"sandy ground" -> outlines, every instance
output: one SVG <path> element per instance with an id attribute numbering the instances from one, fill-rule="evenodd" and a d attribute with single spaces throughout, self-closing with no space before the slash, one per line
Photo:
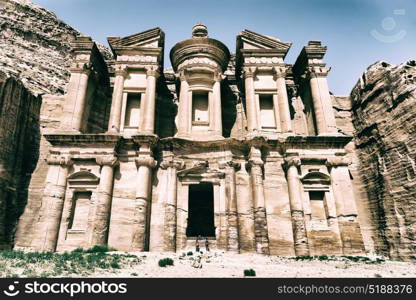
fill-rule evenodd
<path id="1" fill-rule="evenodd" d="M 408 262 L 386 261 L 379 264 L 371 264 L 360 262 L 353 262 L 344 258 L 337 258 L 331 261 L 321 261 L 317 260 L 307 261 L 297 261 L 292 259 L 279 257 L 256 255 L 258 254 L 231 254 L 220 252 L 213 252 L 201 255 L 202 268 L 196 268 L 192 266 L 195 258 L 195 254 L 191 256 L 180 256 L 184 254 L 162 253 L 133 253 L 143 259 L 140 264 L 128 269 L 123 269 L 116 273 L 106 274 L 94 274 L 94 276 L 107 277 L 161 277 L 165 278 L 178 277 L 204 278 L 210 277 L 223 278 L 244 277 L 244 269 L 254 269 L 257 277 L 353 277 L 416 277 L 416 262 Z M 174 266 L 158 267 L 158 261 L 162 258 L 171 257 L 174 261 Z"/>

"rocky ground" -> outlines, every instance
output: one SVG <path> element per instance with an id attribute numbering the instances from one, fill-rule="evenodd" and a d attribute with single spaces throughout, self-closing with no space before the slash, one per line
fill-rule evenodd
<path id="1" fill-rule="evenodd" d="M 288 278 L 301 277 L 316 277 L 321 278 L 330 277 L 361 277 L 377 278 L 384 277 L 416 277 L 416 262 L 408 262 L 390 261 L 380 257 L 326 257 L 294 259 L 253 254 L 232 254 L 220 252 L 213 252 L 196 255 L 195 253 L 185 252 L 176 254 L 168 253 L 153 253 L 145 252 L 128 254 L 119 252 L 101 253 L 85 253 L 50 254 L 34 253 L 26 254 L 15 252 L 3 252 L 0 256 L 0 277 L 101 277 L 174 278 L 233 278 L 244 277 L 244 271 L 251 269 L 255 271 L 257 277 L 284 277 Z M 174 264 L 163 267 L 159 266 L 159 261 L 166 258 L 171 258 Z"/>
<path id="2" fill-rule="evenodd" d="M 298 260 L 287 258 L 262 256 L 254 254 L 227 254 L 219 252 L 215 252 L 202 255 L 201 263 L 203 267 L 197 268 L 193 267 L 196 255 L 143 253 L 139 254 L 141 257 L 146 256 L 141 263 L 130 268 L 121 270 L 119 274 L 112 274 L 109 276 L 144 277 L 189 277 L 193 278 L 204 277 L 221 277 L 223 278 L 244 277 L 244 270 L 253 269 L 256 273 L 256 277 L 285 277 L 289 278 L 296 277 L 416 277 L 416 263 L 390 261 L 386 261 L 378 263 L 374 261 L 362 262 L 355 262 L 350 259 L 343 258 L 324 260 L 315 259 L 311 260 Z M 174 266 L 158 267 L 158 261 L 163 257 L 168 257 L 172 258 L 174 262 Z"/>

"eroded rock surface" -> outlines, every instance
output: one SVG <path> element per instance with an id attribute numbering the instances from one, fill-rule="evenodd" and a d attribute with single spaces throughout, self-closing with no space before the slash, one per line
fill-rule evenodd
<path id="1" fill-rule="evenodd" d="M 41 103 L 40 97 L 35 97 L 24 87 L 22 83 L 15 79 L 0 75 L 0 249 L 7 249 L 12 247 L 14 233 L 18 217 L 22 214 L 26 204 L 30 179 L 39 157 L 39 143 L 40 139 L 39 124 L 39 114 Z"/>
<path id="2" fill-rule="evenodd" d="M 360 160 L 360 172 L 363 177 L 367 194 L 369 198 L 369 208 L 376 226 L 378 235 L 375 240 L 378 251 L 396 258 L 408 259 L 415 256 L 416 250 L 416 162 L 416 120 L 415 116 L 416 108 L 416 64 L 414 60 L 397 66 L 381 61 L 370 66 L 353 89 L 351 95 L 353 103 L 352 109 L 358 155 Z"/>
<path id="3" fill-rule="evenodd" d="M 78 31 L 57 18 L 56 15 L 26 0 L 0 0 L 0 69 L 9 75 L 19 78 L 30 91 L 35 94 L 64 94 L 65 87 L 69 79 L 69 75 L 68 68 L 71 62 L 70 45 L 70 41 L 75 37 L 82 34 Z M 104 56 L 110 58 L 112 54 L 103 46 L 99 46 Z"/>

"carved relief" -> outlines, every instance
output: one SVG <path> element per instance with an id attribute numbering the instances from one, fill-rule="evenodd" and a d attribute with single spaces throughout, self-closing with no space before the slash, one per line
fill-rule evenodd
<path id="1" fill-rule="evenodd" d="M 277 64 L 283 62 L 283 59 L 282 59 L 278 57 L 247 57 L 244 59 L 244 63 L 249 64 Z"/>
<path id="2" fill-rule="evenodd" d="M 132 56 L 128 55 L 122 55 L 117 57 L 117 61 L 129 62 L 133 62 L 150 63 L 157 63 L 157 57 L 155 56 L 144 56 L 136 55 Z"/>

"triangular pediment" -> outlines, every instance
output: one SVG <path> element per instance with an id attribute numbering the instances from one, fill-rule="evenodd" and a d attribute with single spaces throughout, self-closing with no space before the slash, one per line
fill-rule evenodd
<path id="1" fill-rule="evenodd" d="M 281 50 L 288 51 L 292 43 L 286 42 L 288 43 L 282 42 L 276 38 L 259 34 L 249 30 L 245 30 L 239 33 L 237 38 L 238 48 L 242 49 L 253 50 L 263 50 L 261 49 L 270 50 Z"/>
<path id="2" fill-rule="evenodd" d="M 155 48 L 164 47 L 164 33 L 161 29 L 157 27 L 146 31 L 121 38 L 119 37 L 108 37 L 108 41 L 112 49 L 119 48 Z"/>

